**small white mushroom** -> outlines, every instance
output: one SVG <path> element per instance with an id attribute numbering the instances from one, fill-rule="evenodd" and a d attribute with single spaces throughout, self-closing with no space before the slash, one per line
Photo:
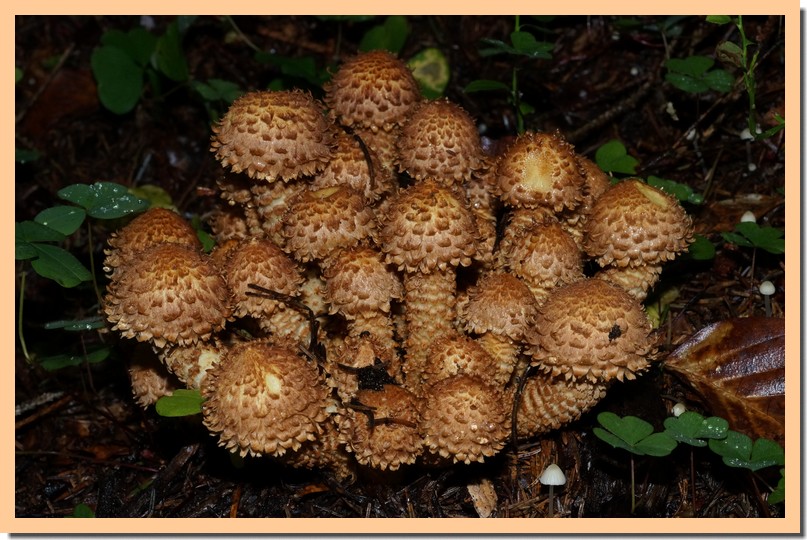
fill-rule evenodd
<path id="1" fill-rule="evenodd" d="M 766 316 L 770 318 L 772 314 L 771 305 L 771 301 L 770 297 L 776 292 L 776 287 L 771 281 L 767 281 L 767 280 L 760 283 L 759 288 L 759 293 L 763 296 L 765 308 Z"/>
<path id="2" fill-rule="evenodd" d="M 552 463 L 545 469 L 539 478 L 539 482 L 543 485 L 549 486 L 549 517 L 554 517 L 554 504 L 553 500 L 554 492 L 554 486 L 561 486 L 566 484 L 566 478 L 563 472 L 558 465 Z"/>
<path id="3" fill-rule="evenodd" d="M 747 211 L 740 217 L 740 222 L 756 222 L 756 218 L 753 212 L 749 211 Z"/>
<path id="4" fill-rule="evenodd" d="M 672 409 L 672 412 L 675 417 L 679 417 L 682 414 L 687 410 L 686 406 L 682 403 L 679 402 L 674 405 Z"/>

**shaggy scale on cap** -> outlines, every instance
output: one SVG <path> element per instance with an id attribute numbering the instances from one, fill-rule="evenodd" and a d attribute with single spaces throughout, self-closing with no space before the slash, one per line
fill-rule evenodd
<path id="1" fill-rule="evenodd" d="M 332 139 L 330 124 L 323 113 L 323 107 L 307 93 L 298 90 L 250 92 L 237 99 L 213 130 L 211 149 L 224 167 L 228 167 L 235 173 L 245 172 L 250 178 L 272 182 L 279 179 L 290 180 L 303 175 L 311 175 L 321 170 L 330 158 Z"/>
<path id="2" fill-rule="evenodd" d="M 328 390 L 320 376 L 316 365 L 306 360 L 289 349 L 258 341 L 235 344 L 210 371 L 201 393 L 206 400 L 203 404 L 203 423 L 211 432 L 219 437 L 219 445 L 243 456 L 248 454 L 258 456 L 264 455 L 281 456 L 289 450 L 298 450 L 303 442 L 315 440 L 319 432 L 319 426 L 328 416 L 326 411 Z"/>

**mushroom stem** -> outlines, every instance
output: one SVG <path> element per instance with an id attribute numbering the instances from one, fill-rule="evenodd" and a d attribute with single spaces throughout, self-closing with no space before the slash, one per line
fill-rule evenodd
<path id="1" fill-rule="evenodd" d="M 405 311 L 405 318 L 407 326 L 406 347 L 406 361 L 404 367 L 406 374 L 406 385 L 410 388 L 420 388 L 427 359 L 427 350 L 437 338 L 452 333 L 455 316 L 456 296 L 456 270 L 450 266 L 445 271 L 436 270 L 428 274 L 418 273 L 406 273 L 404 277 Z"/>
<path id="2" fill-rule="evenodd" d="M 553 502 L 554 494 L 554 486 L 550 484 L 549 488 L 548 501 L 548 517 L 553 519 L 554 515 L 554 500 Z"/>

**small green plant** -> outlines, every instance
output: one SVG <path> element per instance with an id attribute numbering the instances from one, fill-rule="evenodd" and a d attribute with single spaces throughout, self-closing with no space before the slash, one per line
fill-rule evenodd
<path id="1" fill-rule="evenodd" d="M 99 99 L 106 108 L 117 114 L 125 114 L 132 110 L 141 98 L 147 80 L 153 92 L 161 96 L 163 84 L 160 77 L 164 77 L 175 83 L 183 83 L 189 80 L 188 66 L 181 45 L 182 36 L 195 17 L 179 17 L 170 24 L 164 34 L 158 37 L 141 27 L 134 28 L 128 32 L 110 30 L 101 37 L 101 45 L 95 49 L 91 58 L 91 67 L 98 84 Z"/>
<path id="2" fill-rule="evenodd" d="M 397 54 L 401 51 L 410 33 L 410 27 L 405 17 L 400 15 L 393 15 L 385 18 L 382 23 L 371 28 L 364 34 L 359 44 L 359 50 L 364 51 L 378 50 L 381 49 Z"/>
<path id="3" fill-rule="evenodd" d="M 64 517 L 68 518 L 95 518 L 95 512 L 86 503 L 81 503 L 76 505 L 72 514 Z"/>
<path id="4" fill-rule="evenodd" d="M 779 132 L 786 125 L 783 117 L 776 115 L 777 125 L 763 132 L 758 131 L 756 116 L 756 84 L 755 73 L 759 59 L 759 49 L 750 54 L 750 48 L 756 44 L 746 36 L 741 16 L 734 17 L 723 15 L 707 16 L 706 21 L 717 25 L 734 24 L 740 36 L 740 45 L 727 41 L 720 42 L 716 49 L 716 56 L 724 63 L 737 67 L 742 71 L 744 84 L 749 103 L 748 122 L 749 133 L 756 139 L 760 140 L 768 138 Z"/>
<path id="5" fill-rule="evenodd" d="M 92 229 L 86 217 L 104 220 L 118 219 L 141 212 L 149 207 L 149 202 L 133 195 L 123 186 L 109 182 L 98 182 L 92 185 L 76 184 L 65 187 L 56 194 L 73 205 L 57 205 L 42 211 L 33 219 L 15 223 L 15 259 L 19 261 L 29 261 L 34 271 L 41 276 L 55 281 L 62 287 L 71 288 L 92 279 L 97 299 L 100 305 L 100 293 L 94 271 L 93 252 L 89 252 L 91 271 L 71 253 L 56 244 L 63 242 L 87 221 L 88 245 L 92 245 Z M 48 358 L 43 365 L 47 370 L 77 364 L 82 359 L 89 361 L 101 361 L 110 353 L 106 347 L 95 350 L 88 350 L 82 356 L 64 355 Z M 50 324 L 49 328 L 76 331 L 101 328 L 103 324 L 99 317 L 77 321 L 57 321 Z M 18 309 L 18 335 L 24 355 L 31 362 L 22 330 L 26 271 L 20 274 L 20 295 Z"/>
<path id="6" fill-rule="evenodd" d="M 629 155 L 625 146 L 618 140 L 612 140 L 607 142 L 598 148 L 595 154 L 595 161 L 600 168 L 607 173 L 617 173 L 631 175 L 636 175 L 636 166 L 639 162 L 637 159 Z"/>
<path id="7" fill-rule="evenodd" d="M 665 76 L 665 80 L 683 91 L 693 94 L 700 94 L 711 90 L 723 93 L 731 91 L 735 79 L 726 71 L 718 68 L 712 69 L 715 62 L 712 58 L 696 55 L 682 59 L 674 58 L 666 60 L 665 66 L 668 70 Z"/>
<path id="8" fill-rule="evenodd" d="M 172 395 L 159 398 L 155 405 L 156 412 L 160 415 L 166 417 L 178 417 L 189 416 L 201 413 L 201 406 L 204 400 L 199 390 L 182 389 L 178 389 L 173 391 Z"/>
<path id="9" fill-rule="evenodd" d="M 726 232 L 722 233 L 723 239 L 727 242 L 738 246 L 756 248 L 762 249 L 772 254 L 777 255 L 783 254 L 785 249 L 784 232 L 782 229 L 768 226 L 761 226 L 754 222 L 749 221 L 736 224 L 733 232 Z"/>
<path id="10" fill-rule="evenodd" d="M 533 59 L 551 59 L 554 44 L 538 40 L 531 32 L 525 29 L 527 25 L 521 26 L 520 16 L 515 16 L 515 25 L 514 30 L 510 35 L 510 44 L 500 40 L 488 38 L 483 39 L 482 43 L 486 46 L 478 50 L 481 56 L 492 56 L 502 54 L 514 56 L 522 56 Z M 484 79 L 475 80 L 469 83 L 463 90 L 467 93 L 486 91 L 508 91 L 508 101 L 514 109 L 516 114 L 517 130 L 519 134 L 524 132 L 524 117 L 534 111 L 534 107 L 522 100 L 521 94 L 518 83 L 518 67 L 514 67 L 509 85 L 500 81 Z"/>
<path id="11" fill-rule="evenodd" d="M 631 453 L 631 512 L 635 512 L 635 496 L 633 455 L 648 455 L 656 457 L 664 457 L 670 455 L 680 442 L 693 447 L 708 447 L 711 451 L 720 456 L 725 464 L 731 467 L 748 469 L 751 473 L 770 466 L 784 466 L 784 449 L 774 441 L 762 437 L 753 442 L 748 436 L 729 429 L 729 423 L 724 419 L 716 416 L 706 417 L 694 412 L 686 411 L 679 416 L 665 419 L 663 432 L 655 432 L 651 424 L 635 416 L 620 417 L 612 412 L 602 412 L 596 417 L 601 427 L 594 427 L 593 431 L 596 436 L 613 447 L 622 449 Z M 780 469 L 781 479 L 777 488 L 773 490 L 769 499 L 770 505 L 784 500 L 784 469 Z"/>

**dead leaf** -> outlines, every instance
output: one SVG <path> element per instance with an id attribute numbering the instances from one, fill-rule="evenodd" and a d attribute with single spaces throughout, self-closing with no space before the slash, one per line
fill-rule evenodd
<path id="1" fill-rule="evenodd" d="M 489 518 L 497 508 L 498 500 L 493 484 L 488 478 L 482 478 L 479 482 L 467 484 L 467 488 L 475 508 L 480 518 Z"/>
<path id="2" fill-rule="evenodd" d="M 784 389 L 785 365 L 784 342 L 784 318 L 749 317 L 726 320 L 705 327 L 671 353 L 665 363 L 665 367 L 679 376 L 700 396 L 709 412 L 727 420 L 731 429 L 755 438 L 764 437 L 784 443 Z"/>
<path id="3" fill-rule="evenodd" d="M 706 234 L 732 231 L 745 212 L 750 211 L 758 218 L 766 214 L 779 205 L 783 204 L 785 197 L 778 195 L 773 196 L 761 194 L 752 193 L 748 194 L 739 194 L 733 198 L 708 203 L 697 221 L 695 233 Z"/>

